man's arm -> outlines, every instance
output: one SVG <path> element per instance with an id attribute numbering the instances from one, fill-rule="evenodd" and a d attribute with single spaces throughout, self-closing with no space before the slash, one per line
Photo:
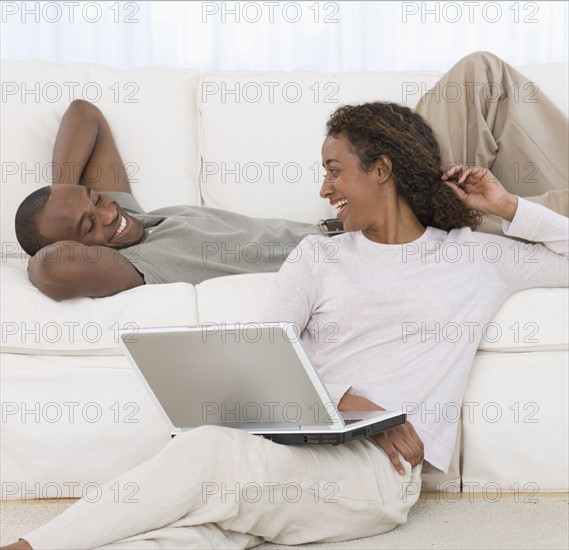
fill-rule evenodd
<path id="1" fill-rule="evenodd" d="M 108 247 L 88 246 L 72 241 L 60 241 L 44 248 L 33 257 L 29 259 L 28 268 L 29 277 L 32 283 L 45 294 L 55 300 L 60 300 L 86 296 L 91 297 L 104 297 L 144 284 L 144 280 L 133 264 L 121 255 L 119 251 Z"/>
<path id="2" fill-rule="evenodd" d="M 60 300 L 84 296 L 93 297 L 108 296 L 144 284 L 144 279 L 131 263 L 116 250 L 106 247 L 88 246 L 72 241 L 60 241 L 43 248 L 29 261 L 28 272 L 31 282 L 46 295 L 56 300 Z M 112 191 L 131 192 L 129 181 L 106 119 L 96 106 L 86 101 L 75 100 L 69 106 L 62 119 L 53 150 L 53 184 L 74 184 L 87 186 L 98 192 Z"/>
<path id="3" fill-rule="evenodd" d="M 117 149 L 108 124 L 102 113 L 94 104 L 81 100 L 75 100 L 69 106 L 62 119 L 54 147 L 53 156 L 53 184 L 65 183 L 85 185 L 97 191 L 118 191 L 131 193 L 131 188 L 124 166 Z"/>

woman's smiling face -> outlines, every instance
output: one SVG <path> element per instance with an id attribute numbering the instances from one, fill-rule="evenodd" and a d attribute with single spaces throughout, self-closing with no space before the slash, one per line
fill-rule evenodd
<path id="1" fill-rule="evenodd" d="M 322 164 L 326 173 L 320 192 L 321 197 L 328 200 L 337 209 L 337 216 L 342 222 L 346 231 L 368 230 L 382 220 L 382 207 L 385 203 L 386 193 L 393 192 L 394 185 L 381 185 L 391 179 L 391 164 L 388 158 L 382 158 L 371 171 L 367 172 L 362 168 L 359 158 L 352 150 L 351 144 L 346 137 L 341 134 L 335 137 L 331 135 L 326 138 L 322 147 Z"/>

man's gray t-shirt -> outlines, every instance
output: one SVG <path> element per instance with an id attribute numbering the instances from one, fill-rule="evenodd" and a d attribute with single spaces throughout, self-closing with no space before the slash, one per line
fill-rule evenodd
<path id="1" fill-rule="evenodd" d="M 119 250 L 142 275 L 146 284 L 181 282 L 196 284 L 207 279 L 226 275 L 259 272 L 276 272 L 298 243 L 308 235 L 322 233 L 318 225 L 277 219 L 259 219 L 223 210 L 193 206 L 174 206 L 161 208 L 150 212 L 144 212 L 131 193 L 107 192 L 132 218 L 140 220 L 145 229 L 145 236 L 139 244 Z"/>

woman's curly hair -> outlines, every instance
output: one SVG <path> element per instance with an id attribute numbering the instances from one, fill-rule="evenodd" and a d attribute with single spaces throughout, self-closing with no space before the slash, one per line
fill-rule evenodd
<path id="1" fill-rule="evenodd" d="M 362 168 L 367 172 L 373 169 L 375 163 L 382 154 L 390 158 L 393 167 L 392 172 L 397 191 L 407 202 L 423 226 L 432 226 L 447 231 L 454 228 L 467 227 L 474 229 L 480 224 L 482 213 L 465 207 L 455 196 L 450 188 L 441 181 L 441 159 L 440 150 L 433 131 L 422 117 L 408 108 L 389 102 L 375 102 L 359 105 L 350 105 L 339 107 L 330 117 L 327 123 L 327 135 L 335 137 L 343 134 L 351 144 L 352 152 L 358 156 Z"/>

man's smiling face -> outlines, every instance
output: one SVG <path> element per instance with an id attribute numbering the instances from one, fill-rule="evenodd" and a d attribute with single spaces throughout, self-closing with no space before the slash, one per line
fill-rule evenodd
<path id="1" fill-rule="evenodd" d="M 52 187 L 50 196 L 38 220 L 40 234 L 50 243 L 65 240 L 75 241 L 87 245 L 96 245 L 119 249 L 134 245 L 142 240 L 144 233 L 144 229 L 141 222 L 127 215 L 110 196 L 96 192 L 87 187 L 71 184 L 59 184 Z"/>

